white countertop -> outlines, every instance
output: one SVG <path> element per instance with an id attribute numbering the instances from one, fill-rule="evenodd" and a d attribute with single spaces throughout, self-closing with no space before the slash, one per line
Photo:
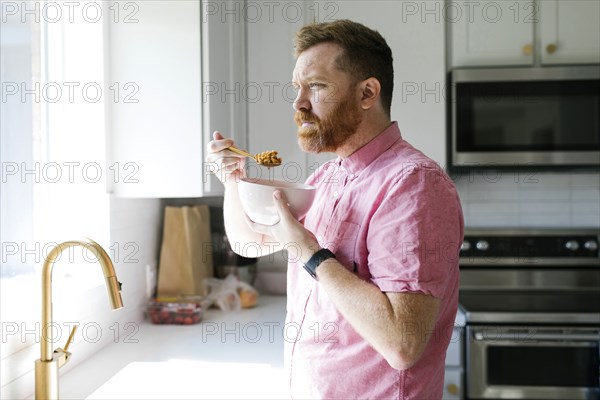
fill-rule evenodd
<path id="1" fill-rule="evenodd" d="M 211 309 L 206 312 L 201 323 L 193 325 L 155 325 L 148 322 L 140 323 L 138 332 L 116 343 L 112 343 L 60 378 L 60 394 L 62 399 L 140 399 L 261 398 L 287 398 L 286 384 L 283 374 L 283 356 L 285 309 L 285 296 L 261 296 L 257 307 L 232 313 Z"/>
<path id="2" fill-rule="evenodd" d="M 140 324 L 137 332 L 105 347 L 87 360 L 60 377 L 60 395 L 62 399 L 191 399 L 216 398 L 239 399 L 273 399 L 288 398 L 287 384 L 283 371 L 283 352 L 286 296 L 261 296 L 257 307 L 227 314 L 217 309 L 208 309 L 199 325 L 155 325 L 146 321 Z M 457 340 L 449 348 L 447 363 L 460 357 Z M 456 326 L 464 326 L 464 315 L 459 308 L 456 320 Z"/>

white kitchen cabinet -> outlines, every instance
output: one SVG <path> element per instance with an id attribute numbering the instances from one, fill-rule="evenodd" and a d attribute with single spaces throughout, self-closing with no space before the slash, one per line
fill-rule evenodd
<path id="1" fill-rule="evenodd" d="M 486 1 L 472 2 L 450 1 L 446 4 L 444 15 L 451 40 L 449 63 L 453 67 L 480 66 L 506 66 L 510 65 L 531 66 L 559 64 L 583 64 L 600 62 L 600 0 L 517 0 L 515 1 Z"/>
<path id="2" fill-rule="evenodd" d="M 109 135 L 110 157 L 109 168 L 117 170 L 112 174 L 115 178 L 110 183 L 112 192 L 122 197 L 169 197 L 174 194 L 183 197 L 202 194 L 202 147 L 201 123 L 202 119 L 201 96 L 200 12 L 199 1 L 141 1 L 132 10 L 134 20 L 130 23 L 111 23 L 108 28 L 108 53 L 110 82 L 122 92 L 109 104 Z"/>
<path id="3" fill-rule="evenodd" d="M 364 24 L 379 31 L 387 41 L 393 52 L 394 59 L 395 81 L 394 95 L 392 103 L 392 119 L 397 121 L 404 138 L 440 164 L 445 165 L 445 80 L 444 57 L 445 26 L 443 20 L 431 18 L 423 22 L 418 15 L 406 15 L 406 20 L 402 22 L 402 13 L 416 2 L 384 1 L 319 1 L 303 2 L 303 18 L 299 19 L 288 10 L 287 14 L 275 12 L 270 21 L 265 13 L 261 20 L 248 23 L 248 84 L 262 89 L 262 97 L 248 102 L 249 150 L 255 152 L 273 148 L 281 154 L 284 160 L 291 163 L 287 170 L 282 168 L 271 173 L 284 175 L 284 179 L 295 180 L 300 168 L 303 179 L 325 160 L 336 156 L 331 154 L 315 155 L 302 153 L 296 142 L 296 127 L 293 121 L 293 93 L 291 86 L 291 79 L 295 61 L 292 56 L 294 32 L 304 24 L 315 20 L 323 22 L 347 18 Z M 441 8 L 444 2 L 440 0 L 428 2 Z M 267 87 L 274 88 L 270 96 Z"/>
<path id="4" fill-rule="evenodd" d="M 454 368 L 447 367 L 445 371 L 444 386 L 442 398 L 445 400 L 457 400 L 463 398 L 462 391 L 463 393 L 462 382 L 462 370 L 459 368 L 452 367 Z"/>
<path id="5" fill-rule="evenodd" d="M 444 16 L 449 28 L 451 39 L 451 63 L 454 67 L 465 66 L 510 65 L 531 65 L 533 61 L 533 39 L 536 4 L 530 0 L 504 1 L 486 1 L 473 2 L 451 1 L 446 4 Z"/>
<path id="6" fill-rule="evenodd" d="M 541 55 L 541 63 L 549 65 L 556 64 L 585 64 L 589 63 L 596 64 L 600 63 L 600 0 L 545 0 L 539 2 L 540 12 L 540 32 L 539 51 Z"/>
<path id="7" fill-rule="evenodd" d="M 464 362 L 463 359 L 463 345 L 464 339 L 463 335 L 465 323 L 465 316 L 460 308 L 455 319 L 455 324 L 446 354 L 445 365 L 445 373 L 443 393 L 443 399 L 448 400 L 459 399 L 463 398 L 463 389 L 462 378 Z"/>
<path id="8" fill-rule="evenodd" d="M 222 193 L 222 185 L 207 171 L 204 164 L 205 146 L 217 129 L 232 133 L 235 138 L 245 138 L 245 105 L 236 100 L 245 75 L 244 26 L 233 18 L 223 19 L 220 9 L 226 7 L 223 2 L 207 2 L 183 0 L 164 1 L 144 0 L 126 4 L 132 7 L 124 10 L 122 22 L 109 21 L 107 28 L 108 75 L 110 80 L 112 97 L 109 106 L 109 167 L 111 180 L 109 190 L 120 197 L 197 197 Z M 235 6 L 236 1 L 227 1 L 227 7 Z"/>

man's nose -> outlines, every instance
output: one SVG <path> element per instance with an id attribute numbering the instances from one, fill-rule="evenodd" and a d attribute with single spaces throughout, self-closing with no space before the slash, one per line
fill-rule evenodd
<path id="1" fill-rule="evenodd" d="M 305 91 L 301 89 L 299 89 L 297 93 L 296 97 L 293 103 L 293 109 L 296 111 L 309 111 L 311 108 L 311 104 L 309 100 L 307 91 Z"/>

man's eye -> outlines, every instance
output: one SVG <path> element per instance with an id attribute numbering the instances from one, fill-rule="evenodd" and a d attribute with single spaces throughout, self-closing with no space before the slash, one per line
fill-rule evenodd
<path id="1" fill-rule="evenodd" d="M 312 89 L 320 89 L 324 87 L 325 85 L 321 83 L 315 82 L 311 83 L 310 82 L 309 87 Z"/>

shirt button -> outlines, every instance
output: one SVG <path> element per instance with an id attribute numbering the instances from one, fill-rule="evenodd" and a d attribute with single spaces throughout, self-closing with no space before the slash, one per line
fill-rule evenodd
<path id="1" fill-rule="evenodd" d="M 338 192 L 336 191 L 334 191 L 333 196 L 335 198 L 339 197 L 338 196 Z"/>

